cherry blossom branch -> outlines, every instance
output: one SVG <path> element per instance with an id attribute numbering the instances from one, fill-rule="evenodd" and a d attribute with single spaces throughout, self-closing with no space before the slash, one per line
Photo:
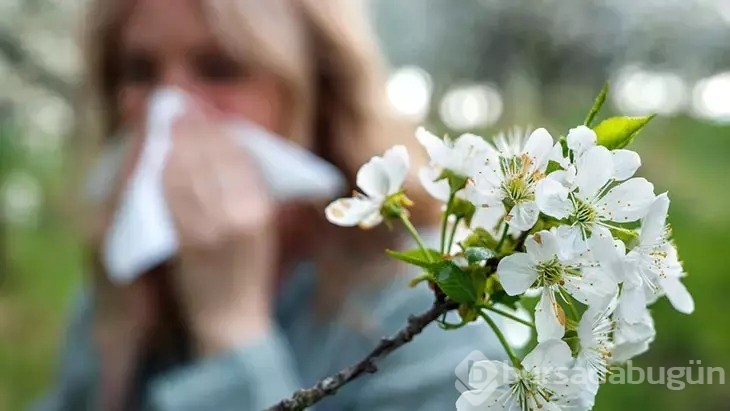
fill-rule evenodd
<path id="1" fill-rule="evenodd" d="M 371 374 L 377 371 L 377 363 L 391 353 L 411 341 L 415 336 L 419 334 L 430 324 L 446 313 L 458 308 L 459 304 L 452 301 L 445 301 L 441 298 L 437 298 L 432 307 L 427 311 L 419 315 L 411 315 L 408 319 L 407 325 L 393 336 L 384 338 L 365 358 L 331 376 L 321 380 L 311 388 L 298 390 L 288 399 L 283 400 L 267 410 L 270 411 L 287 411 L 302 410 L 313 405 L 328 396 L 334 395 L 342 386 L 366 374 Z"/>

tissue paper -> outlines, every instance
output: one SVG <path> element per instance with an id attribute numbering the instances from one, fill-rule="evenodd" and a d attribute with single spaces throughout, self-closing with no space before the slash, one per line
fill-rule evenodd
<path id="1" fill-rule="evenodd" d="M 173 143 L 171 133 L 173 124 L 185 111 L 189 100 L 185 93 L 176 89 L 166 89 L 156 92 L 150 100 L 146 136 L 138 162 L 126 186 L 103 246 L 103 262 L 111 280 L 118 284 L 129 283 L 145 272 L 173 257 L 179 249 L 179 242 L 164 195 L 163 174 L 166 160 Z M 230 123 L 236 142 L 249 154 L 256 164 L 273 198 L 279 202 L 329 199 L 341 193 L 345 187 L 345 178 L 337 168 L 306 150 L 253 124 L 241 120 Z"/>

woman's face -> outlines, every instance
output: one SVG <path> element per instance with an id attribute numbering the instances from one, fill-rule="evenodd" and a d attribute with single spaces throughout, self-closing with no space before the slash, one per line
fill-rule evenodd
<path id="1" fill-rule="evenodd" d="M 284 91 L 279 81 L 272 75 L 249 67 L 234 59 L 221 48 L 210 29 L 197 0 L 136 0 L 129 17 L 121 32 L 121 52 L 118 64 L 120 72 L 118 101 L 123 125 L 128 128 L 141 127 L 146 112 L 147 100 L 156 88 L 164 86 L 175 86 L 183 89 L 227 116 L 243 117 L 274 132 L 283 133 L 286 122 L 284 110 Z"/>

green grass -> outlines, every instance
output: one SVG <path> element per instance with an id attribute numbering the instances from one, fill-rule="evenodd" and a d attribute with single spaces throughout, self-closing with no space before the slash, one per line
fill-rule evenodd
<path id="1" fill-rule="evenodd" d="M 0 171 L 0 184 L 4 173 L 10 170 L 24 170 L 39 178 L 45 190 L 45 202 L 49 207 L 44 209 L 34 227 L 7 227 L 3 233 L 3 257 L 0 275 L 0 410 L 19 410 L 25 408 L 52 380 L 65 321 L 82 273 L 82 248 L 66 217 L 61 214 L 66 197 L 64 190 L 66 179 L 62 173 L 23 155 L 15 141 L 8 134 L 0 136 L 0 149 L 2 164 Z"/>

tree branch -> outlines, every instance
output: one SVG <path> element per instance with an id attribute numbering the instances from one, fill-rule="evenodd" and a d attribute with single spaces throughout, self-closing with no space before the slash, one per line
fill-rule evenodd
<path id="1" fill-rule="evenodd" d="M 26 49 L 19 38 L 6 30 L 0 30 L 0 54 L 13 66 L 19 71 L 20 75 L 24 77 L 29 81 L 37 83 L 46 88 L 70 102 L 73 102 L 74 89 L 73 85 L 54 73 L 50 71 L 36 60 Z"/>
<path id="2" fill-rule="evenodd" d="M 441 298 L 437 298 L 432 307 L 421 315 L 413 315 L 408 318 L 407 325 L 392 337 L 382 339 L 369 355 L 359 362 L 329 377 L 322 379 L 313 387 L 296 391 L 291 398 L 282 401 L 267 410 L 270 411 L 294 411 L 302 410 L 313 405 L 328 396 L 333 395 L 343 386 L 353 380 L 365 374 L 376 372 L 378 361 L 412 340 L 417 335 L 422 332 L 424 328 L 444 314 L 458 308 L 459 304 L 451 301 L 445 301 Z"/>

